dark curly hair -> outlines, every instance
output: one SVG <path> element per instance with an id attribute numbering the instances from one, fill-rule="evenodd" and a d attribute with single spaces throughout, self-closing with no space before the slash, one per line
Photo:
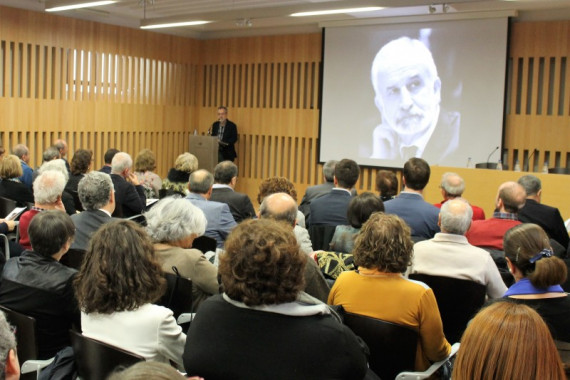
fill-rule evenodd
<path id="1" fill-rule="evenodd" d="M 221 256 L 218 270 L 227 295 L 234 300 L 242 302 L 249 306 L 280 304 L 294 301 L 299 293 L 304 287 L 304 268 L 306 264 L 307 257 L 300 249 L 290 225 L 269 219 L 246 220 L 234 228 L 225 242 L 225 253 Z"/>
<path id="2" fill-rule="evenodd" d="M 360 232 L 357 236 L 353 252 L 355 264 L 362 267 L 372 269 L 377 269 L 383 272 L 396 273 L 404 273 L 411 262 L 413 250 L 413 242 L 411 238 L 411 231 L 408 225 L 399 217 L 395 215 L 377 212 L 372 214 L 366 223 L 364 223 Z"/>
<path id="3" fill-rule="evenodd" d="M 80 149 L 75 152 L 70 165 L 70 170 L 73 175 L 86 174 L 92 161 L 93 153 L 91 150 Z"/>
<path id="4" fill-rule="evenodd" d="M 92 237 L 82 265 L 74 281 L 74 286 L 77 300 L 82 311 L 88 314 L 94 312 L 108 314 L 115 312 L 135 310 L 142 305 L 156 301 L 164 294 L 166 287 L 161 267 L 155 260 L 153 244 L 144 229 L 134 222 L 126 220 L 120 220 L 104 224 Z"/>
<path id="5" fill-rule="evenodd" d="M 293 184 L 293 183 L 284 177 L 271 177 L 262 181 L 259 186 L 259 190 L 257 198 L 260 205 L 264 198 L 269 195 L 276 193 L 285 193 L 289 195 L 296 201 L 297 199 L 297 193 Z"/>

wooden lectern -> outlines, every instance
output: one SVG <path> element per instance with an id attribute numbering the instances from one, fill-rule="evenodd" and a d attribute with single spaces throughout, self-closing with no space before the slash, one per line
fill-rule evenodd
<path id="1" fill-rule="evenodd" d="M 213 175 L 214 169 L 218 162 L 218 138 L 215 136 L 189 135 L 189 152 L 196 156 L 198 160 L 200 169 L 206 169 Z"/>

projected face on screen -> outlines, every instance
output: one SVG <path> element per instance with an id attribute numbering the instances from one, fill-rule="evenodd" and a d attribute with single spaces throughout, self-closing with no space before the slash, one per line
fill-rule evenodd
<path id="1" fill-rule="evenodd" d="M 420 40 L 402 37 L 385 44 L 377 53 L 372 65 L 371 78 L 375 93 L 375 103 L 382 117 L 382 124 L 376 127 L 373 134 L 373 149 L 372 158 L 389 159 L 407 159 L 411 157 L 422 157 L 431 138 L 438 124 L 440 111 L 441 91 L 441 82 L 431 52 Z"/>

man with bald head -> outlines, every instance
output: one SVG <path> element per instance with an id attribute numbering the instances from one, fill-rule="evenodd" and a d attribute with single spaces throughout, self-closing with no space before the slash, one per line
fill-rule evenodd
<path id="1" fill-rule="evenodd" d="M 449 200 L 458 198 L 462 197 L 462 195 L 465 189 L 465 183 L 462 177 L 455 173 L 451 172 L 447 172 L 443 174 L 440 186 L 442 196 L 444 198 L 442 202 L 434 205 L 439 208 L 441 208 L 443 204 Z M 485 220 L 485 214 L 483 209 L 474 205 L 470 205 L 473 211 L 473 220 Z"/>
<path id="2" fill-rule="evenodd" d="M 420 40 L 402 37 L 389 42 L 380 49 L 372 63 L 371 78 L 375 93 L 375 101 L 383 122 L 373 130 L 373 149 L 371 158 L 399 160 L 403 162 L 412 157 L 421 157 L 435 164 L 455 151 L 459 142 L 459 112 L 440 112 L 441 90 L 441 83 L 434 60 L 430 51 Z"/>
<path id="3" fill-rule="evenodd" d="M 57 139 L 54 143 L 54 147 L 59 150 L 60 157 L 65 163 L 68 172 L 70 172 L 70 167 L 69 163 L 66 158 L 66 156 L 68 152 L 68 146 L 66 141 L 62 139 Z"/>
<path id="4" fill-rule="evenodd" d="M 455 198 L 444 203 L 440 211 L 438 223 L 442 231 L 435 234 L 434 238 L 416 243 L 414 247 L 414 255 L 409 273 L 415 273 L 469 280 L 482 284 L 486 286 L 487 294 L 490 298 L 498 298 L 503 296 L 507 289 L 489 252 L 469 244 L 465 234 L 472 223 L 472 209 L 468 202 L 462 198 Z"/>
<path id="5" fill-rule="evenodd" d="M 213 175 L 206 170 L 201 169 L 192 172 L 189 178 L 188 188 L 190 193 L 186 197 L 193 205 L 201 209 L 204 213 L 207 220 L 206 230 L 204 235 L 215 239 L 217 244 L 217 248 L 223 248 L 225 240 L 233 228 L 237 225 L 228 205 L 224 203 L 214 201 L 210 201 L 214 180 Z"/>
<path id="6" fill-rule="evenodd" d="M 495 211 L 491 219 L 474 221 L 466 236 L 470 244 L 480 247 L 499 250 L 503 251 L 503 237 L 507 230 L 521 223 L 518 219 L 518 211 L 524 206 L 526 199 L 526 193 L 523 187 L 516 182 L 511 181 L 500 184 L 495 202 Z"/>

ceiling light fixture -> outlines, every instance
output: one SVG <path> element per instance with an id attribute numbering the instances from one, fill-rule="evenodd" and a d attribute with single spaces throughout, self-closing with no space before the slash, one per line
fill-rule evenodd
<path id="1" fill-rule="evenodd" d="M 115 0 L 108 0 L 106 1 L 99 1 L 79 3 L 74 4 L 62 5 L 57 5 L 51 6 L 46 3 L 45 12 L 56 12 L 84 8 L 88 8 L 106 5 L 112 4 L 118 2 Z"/>
<path id="2" fill-rule="evenodd" d="M 363 7 L 361 8 L 356 8 L 338 9 L 318 11 L 303 12 L 295 13 L 289 15 L 293 17 L 316 16 L 323 15 L 342 14 L 377 11 L 385 8 L 382 7 Z"/>
<path id="3" fill-rule="evenodd" d="M 168 23 L 154 24 L 150 23 L 147 25 L 141 25 L 140 28 L 143 29 L 150 29 L 169 28 L 176 27 L 189 26 L 193 26 L 206 24 L 212 22 L 210 21 L 205 21 L 197 20 L 197 21 L 175 22 Z"/>

